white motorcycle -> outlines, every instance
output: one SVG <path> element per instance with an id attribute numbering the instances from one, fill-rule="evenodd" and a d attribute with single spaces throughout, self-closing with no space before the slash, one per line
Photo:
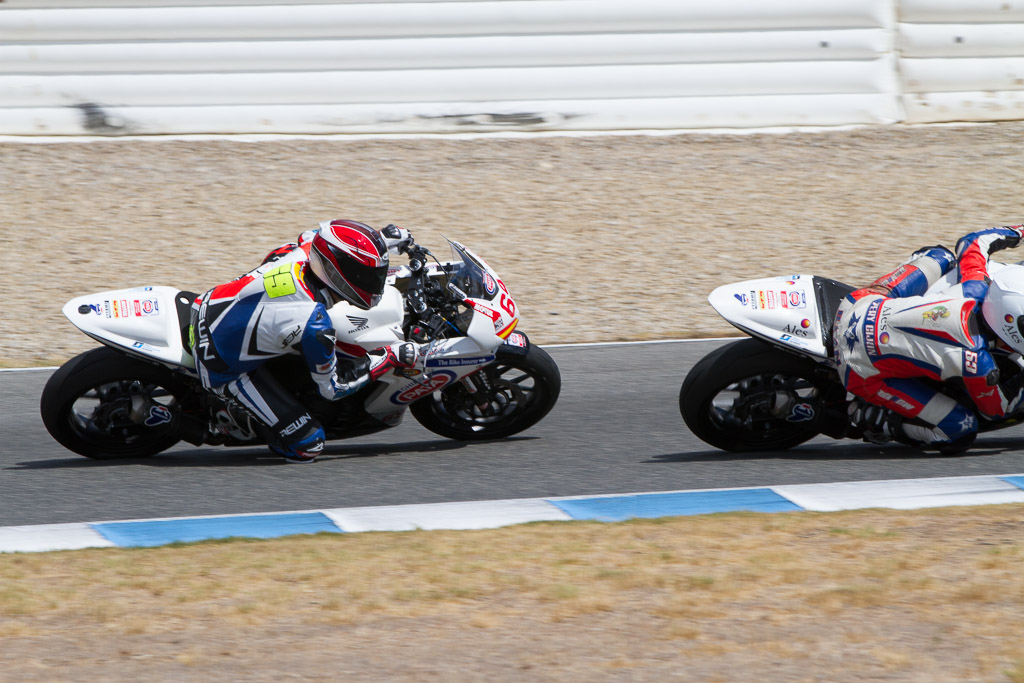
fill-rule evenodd
<path id="1" fill-rule="evenodd" d="M 287 354 L 269 361 L 267 366 L 289 391 L 293 392 L 323 425 L 328 440 L 364 435 L 399 425 L 408 409 L 426 429 L 456 440 L 502 439 L 536 424 L 554 407 L 560 391 L 560 373 L 553 359 L 516 328 L 519 320 L 517 306 L 497 273 L 466 247 L 450 241 L 454 260 L 438 263 L 426 249 L 413 243 L 405 249 L 410 263 L 391 267 L 381 303 L 365 311 L 343 302 L 329 309 L 340 351 L 351 357 L 404 339 L 428 345 L 416 368 L 396 370 L 350 396 L 334 402 L 320 398 L 300 356 Z M 196 373 L 190 341 L 190 311 L 196 294 L 165 286 L 146 286 L 76 297 L 63 306 L 63 313 L 79 329 L 104 345 L 76 356 L 56 371 L 46 384 L 39 404 L 44 425 L 55 441 L 77 454 L 98 459 L 152 456 L 183 440 L 196 445 L 249 446 L 266 443 L 261 426 L 240 408 L 203 390 Z"/>
<path id="2" fill-rule="evenodd" d="M 684 422 L 697 437 L 712 446 L 729 451 L 778 451 L 794 447 L 820 434 L 836 438 L 861 438 L 860 430 L 851 424 L 847 411 L 852 395 L 847 394 L 837 373 L 834 357 L 833 323 L 840 302 L 856 288 L 821 276 L 801 274 L 780 276 L 733 283 L 716 288 L 707 299 L 720 316 L 751 337 L 724 345 L 700 360 L 687 375 L 680 390 L 679 405 Z M 1008 354 L 993 354 L 1004 378 L 1023 371 Z M 936 382 L 936 388 L 969 406 L 973 404 L 957 385 Z M 989 273 L 995 281 L 1013 269 L 1024 270 L 1024 265 L 989 262 Z M 979 419 L 980 431 L 990 431 L 1019 424 L 1019 415 L 1001 422 Z M 929 291 L 941 291 L 955 282 L 955 270 L 934 284 Z M 949 456 L 966 450 L 972 438 L 950 447 L 938 449 Z"/>

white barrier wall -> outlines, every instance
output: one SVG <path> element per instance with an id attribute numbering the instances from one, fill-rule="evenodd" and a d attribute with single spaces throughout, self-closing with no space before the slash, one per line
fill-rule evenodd
<path id="1" fill-rule="evenodd" d="M 742 127 L 1024 118 L 1024 7 L 997 0 L 741 0 L 491 0 L 367 2 L 312 0 L 302 4 L 223 0 L 216 6 L 197 6 L 196 0 L 117 1 L 81 0 L 10 0 L 0 3 L 0 134 L 75 134 L 416 132 Z"/>
<path id="2" fill-rule="evenodd" d="M 1024 119 L 1024 3 L 1015 3 L 1004 0 L 900 0 L 899 38 L 902 104 L 907 122 L 980 121 Z"/>
<path id="3" fill-rule="evenodd" d="M 492 0 L 488 1 L 108 8 L 0 8 L 0 132 L 9 134 L 301 132 L 306 133 L 658 128 L 802 124 L 885 123 L 898 119 L 893 64 L 885 33 L 892 28 L 888 0 L 793 0 L 765 3 L 731 0 L 697 3 L 675 0 Z"/>

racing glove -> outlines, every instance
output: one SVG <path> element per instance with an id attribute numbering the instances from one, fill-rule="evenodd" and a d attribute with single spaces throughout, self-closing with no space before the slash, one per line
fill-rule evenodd
<path id="1" fill-rule="evenodd" d="M 389 253 L 396 254 L 402 253 L 408 249 L 414 242 L 412 235 L 409 231 L 394 224 L 390 224 L 380 231 L 386 245 L 387 245 Z"/>
<path id="2" fill-rule="evenodd" d="M 411 342 L 398 342 L 382 348 L 383 355 L 371 361 L 369 368 L 369 377 L 374 381 L 395 369 L 407 369 L 415 367 L 420 356 L 419 346 Z"/>

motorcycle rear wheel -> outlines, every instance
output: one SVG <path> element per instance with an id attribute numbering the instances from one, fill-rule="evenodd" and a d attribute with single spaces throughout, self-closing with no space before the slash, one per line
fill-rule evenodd
<path id="1" fill-rule="evenodd" d="M 100 347 L 76 356 L 56 371 L 46 383 L 40 401 L 40 412 L 45 427 L 52 437 L 64 447 L 80 455 L 94 459 L 110 459 L 148 457 L 170 448 L 180 440 L 173 419 L 153 426 L 138 423 L 129 418 L 133 397 L 140 397 L 154 406 L 162 405 L 172 413 L 189 390 L 171 371 L 158 365 L 142 362 L 108 347 Z"/>
<path id="2" fill-rule="evenodd" d="M 489 395 L 482 397 L 472 395 L 462 382 L 456 382 L 411 404 L 410 411 L 418 422 L 430 431 L 445 437 L 458 440 L 488 440 L 505 438 L 531 427 L 543 418 L 554 406 L 559 396 L 561 383 L 558 367 L 548 353 L 538 346 L 531 346 L 526 355 L 499 351 L 494 363 L 481 369 L 491 387 Z"/>
<path id="3" fill-rule="evenodd" d="M 679 401 L 680 412 L 687 427 L 701 440 L 717 448 L 731 452 L 780 451 L 794 447 L 816 436 L 819 432 L 811 426 L 812 420 L 792 421 L 794 416 L 776 416 L 769 409 L 770 396 L 774 394 L 787 394 L 799 403 L 817 404 L 828 389 L 815 362 L 788 353 L 755 339 L 745 339 L 724 346 L 699 361 L 687 375 L 680 390 Z"/>

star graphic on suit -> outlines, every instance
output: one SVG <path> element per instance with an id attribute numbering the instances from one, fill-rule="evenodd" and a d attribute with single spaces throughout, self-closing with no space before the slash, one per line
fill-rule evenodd
<path id="1" fill-rule="evenodd" d="M 855 345 L 859 340 L 857 336 L 856 327 L 859 320 L 855 314 L 849 318 L 847 330 L 844 334 L 844 338 L 848 346 L 849 351 L 852 351 Z"/>

